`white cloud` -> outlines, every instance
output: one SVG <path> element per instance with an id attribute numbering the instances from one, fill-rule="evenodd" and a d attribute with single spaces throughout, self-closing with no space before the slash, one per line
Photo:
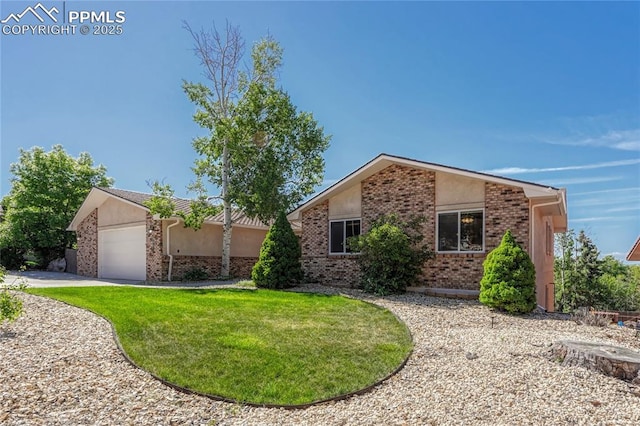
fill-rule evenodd
<path id="1" fill-rule="evenodd" d="M 638 205 L 634 205 L 636 206 L 624 207 L 620 207 L 608 209 L 605 210 L 605 212 L 610 213 L 625 211 L 639 211 L 640 213 L 640 206 Z"/>
<path id="2" fill-rule="evenodd" d="M 620 221 L 624 221 L 632 219 L 637 219 L 637 216 L 630 215 L 628 216 L 606 216 L 590 217 L 574 219 L 570 219 L 569 222 L 571 223 L 598 222 L 607 222 Z"/>
<path id="3" fill-rule="evenodd" d="M 572 178 L 567 178 L 551 180 L 545 180 L 538 182 L 544 185 L 555 186 L 572 185 L 593 183 L 614 181 L 624 179 L 620 176 L 611 176 L 609 177 L 594 177 Z"/>
<path id="4" fill-rule="evenodd" d="M 631 191 L 637 194 L 640 194 L 640 188 L 636 187 L 629 187 L 627 188 L 620 188 L 601 190 L 587 191 L 583 192 L 571 193 L 572 197 L 585 195 L 589 195 L 601 193 L 624 192 L 629 192 Z"/>
<path id="5" fill-rule="evenodd" d="M 531 173 L 552 172 L 595 169 L 611 167 L 616 167 L 640 164 L 640 158 L 634 159 L 613 161 L 590 164 L 569 166 L 552 167 L 542 168 L 531 168 L 509 167 L 488 170 L 484 171 L 485 173 L 509 175 Z"/>
<path id="6" fill-rule="evenodd" d="M 573 139 L 559 140 L 546 140 L 547 143 L 564 145 L 605 147 L 613 149 L 628 151 L 640 151 L 640 129 L 633 129 L 629 130 L 610 130 L 603 134 L 597 136 L 583 137 L 578 137 Z"/>
<path id="7" fill-rule="evenodd" d="M 611 194 L 607 194 L 606 196 L 583 198 L 570 202 L 572 206 L 584 206 L 607 205 L 612 208 L 615 205 L 630 205 L 634 208 L 640 210 L 640 192 L 632 195 L 624 195 L 611 191 Z"/>

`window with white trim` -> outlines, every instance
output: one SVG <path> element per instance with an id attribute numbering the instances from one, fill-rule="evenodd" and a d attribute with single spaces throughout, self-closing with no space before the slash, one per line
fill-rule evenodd
<path id="1" fill-rule="evenodd" d="M 484 214 L 483 210 L 471 210 L 469 211 L 451 211 L 438 213 L 437 234 L 437 252 L 484 252 Z"/>
<path id="2" fill-rule="evenodd" d="M 330 221 L 329 250 L 329 254 L 342 254 L 351 253 L 351 249 L 347 245 L 348 238 L 360 235 L 361 223 L 361 219 L 349 219 L 347 220 L 336 220 Z"/>

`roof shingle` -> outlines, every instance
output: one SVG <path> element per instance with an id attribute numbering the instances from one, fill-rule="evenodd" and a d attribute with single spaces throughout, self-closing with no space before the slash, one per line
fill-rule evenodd
<path id="1" fill-rule="evenodd" d="M 122 199 L 138 205 L 146 209 L 149 209 L 144 203 L 153 197 L 153 194 L 143 193 L 113 188 L 98 187 L 100 190 Z M 269 226 L 258 219 L 249 217 L 239 210 L 232 210 L 232 222 L 237 225 L 251 227 L 268 228 Z M 176 210 L 188 214 L 191 212 L 191 200 L 174 197 L 172 200 L 176 206 Z M 224 212 L 221 212 L 213 216 L 207 217 L 205 220 L 206 223 L 216 223 L 223 224 Z"/>

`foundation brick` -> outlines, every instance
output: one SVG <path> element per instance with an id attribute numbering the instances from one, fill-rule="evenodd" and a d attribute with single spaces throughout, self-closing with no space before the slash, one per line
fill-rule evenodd
<path id="1" fill-rule="evenodd" d="M 220 276 L 221 264 L 221 257 L 217 256 L 185 256 L 173 255 L 172 280 L 178 281 L 183 279 L 185 273 L 195 269 L 200 269 L 205 271 L 210 278 L 216 278 Z M 232 257 L 230 260 L 230 273 L 233 278 L 250 279 L 252 268 L 259 259 L 256 257 Z M 168 276 L 169 263 L 170 259 L 166 254 L 162 259 L 162 272 L 163 270 L 162 280 L 166 280 Z"/>

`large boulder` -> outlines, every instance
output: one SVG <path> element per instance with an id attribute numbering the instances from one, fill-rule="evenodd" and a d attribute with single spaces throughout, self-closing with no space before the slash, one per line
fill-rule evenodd
<path id="1" fill-rule="evenodd" d="M 47 269 L 47 271 L 58 272 L 64 272 L 66 268 L 66 259 L 64 258 L 61 258 L 53 260 L 48 264 Z"/>

